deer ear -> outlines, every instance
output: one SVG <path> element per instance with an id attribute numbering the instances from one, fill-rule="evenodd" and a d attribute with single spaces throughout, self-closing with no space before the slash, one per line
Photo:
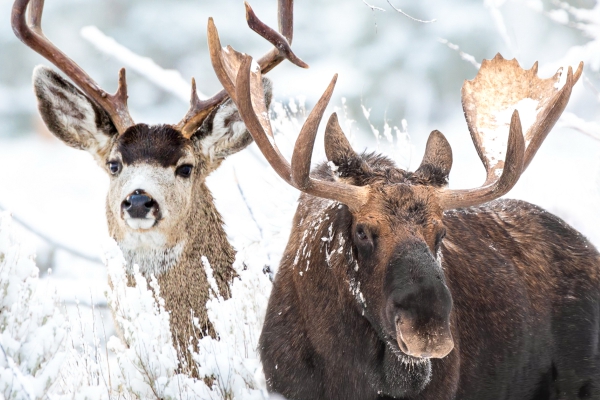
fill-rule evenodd
<path id="1" fill-rule="evenodd" d="M 49 130 L 58 138 L 71 147 L 86 150 L 95 156 L 104 158 L 110 147 L 111 138 L 118 134 L 108 114 L 82 93 L 79 89 L 48 67 L 39 66 L 34 69 L 33 78 L 34 91 L 38 100 L 38 106 L 41 116 Z"/>
<path id="2" fill-rule="evenodd" d="M 196 133 L 192 136 L 192 140 L 198 141 L 204 154 L 210 157 L 213 161 L 218 161 L 223 159 L 242 150 L 252 143 L 253 139 L 246 127 L 233 101 L 229 99 L 210 114 L 203 123 Z M 272 82 L 267 78 L 263 77 L 262 82 L 266 107 L 268 109 L 272 99 Z"/>
<path id="3" fill-rule="evenodd" d="M 431 133 L 428 139 L 424 156 L 420 166 L 415 172 L 417 176 L 428 184 L 439 187 L 445 186 L 448 182 L 448 178 L 452 165 L 453 159 L 452 150 L 445 136 L 440 132 L 434 129 Z"/>

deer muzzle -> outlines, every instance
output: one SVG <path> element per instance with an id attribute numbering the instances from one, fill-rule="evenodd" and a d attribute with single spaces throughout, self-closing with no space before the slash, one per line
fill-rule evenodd
<path id="1" fill-rule="evenodd" d="M 124 219 L 128 226 L 134 229 L 150 229 L 156 224 L 159 210 L 158 203 L 149 195 L 139 188 L 125 198 L 121 205 L 123 219 Z"/>

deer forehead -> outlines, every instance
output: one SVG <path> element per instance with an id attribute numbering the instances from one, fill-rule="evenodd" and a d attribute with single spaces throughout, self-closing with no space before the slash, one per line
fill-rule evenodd
<path id="1" fill-rule="evenodd" d="M 167 125 L 149 126 L 145 124 L 137 124 L 126 131 L 118 139 L 115 148 L 116 151 L 125 165 L 144 164 L 148 164 L 160 166 L 165 168 L 176 166 L 186 159 L 193 162 L 193 145 L 191 141 L 187 139 L 178 131 Z"/>
<path id="2" fill-rule="evenodd" d="M 117 186 L 120 186 L 120 196 L 124 197 L 139 189 L 146 192 L 158 200 L 158 197 L 167 195 L 166 190 L 170 189 L 174 189 L 174 184 L 176 179 L 173 168 L 147 164 L 136 164 L 125 169 L 119 177 Z"/>

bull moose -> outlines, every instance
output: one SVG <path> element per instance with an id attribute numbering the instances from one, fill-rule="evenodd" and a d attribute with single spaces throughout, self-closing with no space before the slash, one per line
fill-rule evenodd
<path id="1" fill-rule="evenodd" d="M 441 132 L 432 131 L 420 166 L 414 173 L 398 168 L 390 159 L 375 153 L 355 153 L 332 114 L 325 131 L 325 149 L 328 161 L 310 172 L 311 155 L 319 123 L 333 90 L 335 78 L 310 114 L 299 135 L 290 165 L 277 149 L 266 112 L 260 74 L 248 56 L 222 49 L 215 29 L 209 35 L 213 65 L 255 141 L 275 171 L 289 184 L 302 191 L 289 240 L 274 282 L 259 346 L 269 389 L 291 399 L 541 399 L 600 399 L 600 256 L 594 246 L 561 219 L 530 203 L 512 200 L 495 200 L 512 188 L 563 111 L 583 68 L 568 69 L 566 83 L 558 90 L 560 72 L 548 80 L 537 77 L 537 62 L 531 70 L 522 70 L 516 60 L 506 60 L 500 56 L 484 61 L 476 78 L 463 85 L 462 100 L 469 130 L 488 175 L 482 187 L 466 190 L 448 189 L 448 177 L 452 164 L 452 149 Z M 517 109 L 527 114 L 524 130 Z"/>

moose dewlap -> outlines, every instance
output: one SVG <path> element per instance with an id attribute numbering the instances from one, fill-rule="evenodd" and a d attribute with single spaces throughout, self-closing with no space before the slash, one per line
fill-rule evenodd
<path id="1" fill-rule="evenodd" d="M 452 164 L 452 149 L 439 131 L 431 132 L 421 165 L 415 172 L 404 171 L 383 155 L 355 153 L 332 114 L 325 131 L 325 149 L 328 161 L 310 172 L 311 155 L 317 129 L 335 84 L 335 78 L 310 114 L 299 135 L 290 165 L 276 148 L 268 120 L 259 117 L 264 111 L 260 74 L 252 71 L 249 56 L 239 64 L 231 49 L 220 57 L 229 67 L 220 79 L 235 81 L 235 101 L 244 122 L 270 164 L 285 181 L 302 191 L 289 240 L 276 276 L 260 340 L 259 347 L 269 389 L 291 399 L 513 399 L 600 399 L 600 253 L 580 234 L 554 215 L 523 201 L 495 200 L 513 187 L 566 106 L 572 88 L 582 73 L 582 64 L 575 73 L 569 68 L 565 86 L 557 90 L 559 74 L 549 79 L 537 78 L 537 65 L 525 72 L 515 60 L 505 60 L 499 55 L 483 62 L 477 77 L 463 86 L 463 106 L 472 137 L 487 172 L 487 180 L 479 189 L 449 190 L 448 178 Z M 527 112 L 526 124 L 521 125 L 520 112 Z"/>

